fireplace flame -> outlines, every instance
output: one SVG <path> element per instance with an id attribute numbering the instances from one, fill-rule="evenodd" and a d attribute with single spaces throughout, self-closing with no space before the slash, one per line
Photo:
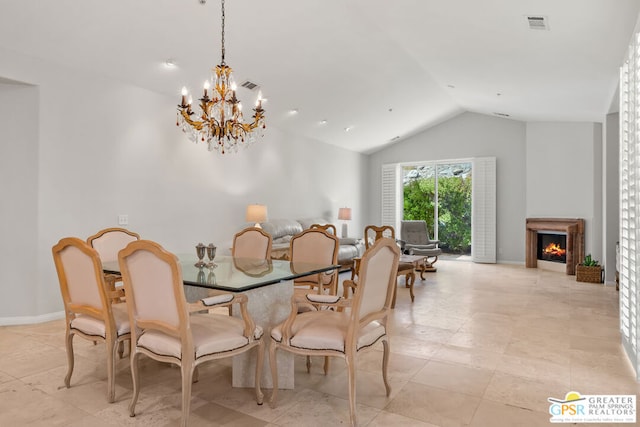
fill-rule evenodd
<path id="1" fill-rule="evenodd" d="M 562 257 L 560 256 L 565 256 L 566 252 L 566 249 L 561 248 L 557 243 L 552 243 L 548 245 L 543 249 L 543 253 L 548 255 L 557 256 Z"/>

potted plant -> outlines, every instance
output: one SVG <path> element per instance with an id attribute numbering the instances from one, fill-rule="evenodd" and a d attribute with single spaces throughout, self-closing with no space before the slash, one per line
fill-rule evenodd
<path id="1" fill-rule="evenodd" d="M 603 279 L 603 271 L 602 266 L 599 265 L 598 261 L 592 258 L 591 254 L 588 254 L 584 259 L 582 263 L 577 265 L 576 270 L 576 280 L 580 282 L 602 283 Z"/>

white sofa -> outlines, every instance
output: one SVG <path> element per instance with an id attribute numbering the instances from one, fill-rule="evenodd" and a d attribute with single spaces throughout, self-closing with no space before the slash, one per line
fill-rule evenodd
<path id="1" fill-rule="evenodd" d="M 296 220 L 288 219 L 274 219 L 260 224 L 263 230 L 271 234 L 273 239 L 272 252 L 274 258 L 284 258 L 288 254 L 289 244 L 292 237 L 297 234 L 308 228 L 313 224 L 319 224 L 323 225 L 328 223 L 325 219 L 319 218 L 305 218 Z M 352 262 L 353 258 L 362 256 L 365 248 L 364 243 L 361 239 L 347 238 L 341 238 L 338 259 L 338 263 L 342 266 L 341 270 L 352 268 Z"/>

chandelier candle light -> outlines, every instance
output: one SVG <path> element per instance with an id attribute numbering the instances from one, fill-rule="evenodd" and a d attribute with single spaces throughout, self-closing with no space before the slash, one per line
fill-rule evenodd
<path id="1" fill-rule="evenodd" d="M 200 115 L 196 116 L 192 109 L 192 99 L 189 95 L 187 89 L 183 86 L 181 102 L 178 106 L 178 117 L 177 124 L 195 143 L 199 140 L 208 144 L 209 151 L 216 149 L 222 154 L 230 150 L 237 151 L 239 145 L 248 145 L 254 142 L 256 130 L 261 137 L 266 126 L 261 92 L 258 96 L 251 123 L 243 122 L 242 106 L 236 95 L 236 86 L 232 74 L 232 70 L 225 62 L 225 15 L 225 0 L 221 0 L 222 14 L 221 63 L 213 69 L 212 81 L 205 81 L 203 97 L 199 99 Z"/>

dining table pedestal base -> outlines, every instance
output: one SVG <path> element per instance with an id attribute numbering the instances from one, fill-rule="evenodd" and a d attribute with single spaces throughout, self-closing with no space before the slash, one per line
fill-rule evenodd
<path id="1" fill-rule="evenodd" d="M 249 290 L 244 292 L 248 298 L 248 311 L 257 325 L 261 326 L 264 332 L 263 339 L 265 346 L 265 354 L 263 365 L 261 384 L 261 388 L 273 388 L 269 359 L 270 332 L 273 327 L 285 321 L 291 310 L 291 300 L 293 293 L 293 281 L 283 281 L 278 283 Z M 249 351 L 233 357 L 233 374 L 232 383 L 233 387 L 244 387 L 253 388 L 255 384 L 255 370 L 257 355 L 257 351 Z M 286 352 L 277 352 L 278 389 L 294 389 L 294 354 Z M 234 316 L 239 316 L 238 310 L 233 311 Z"/>

